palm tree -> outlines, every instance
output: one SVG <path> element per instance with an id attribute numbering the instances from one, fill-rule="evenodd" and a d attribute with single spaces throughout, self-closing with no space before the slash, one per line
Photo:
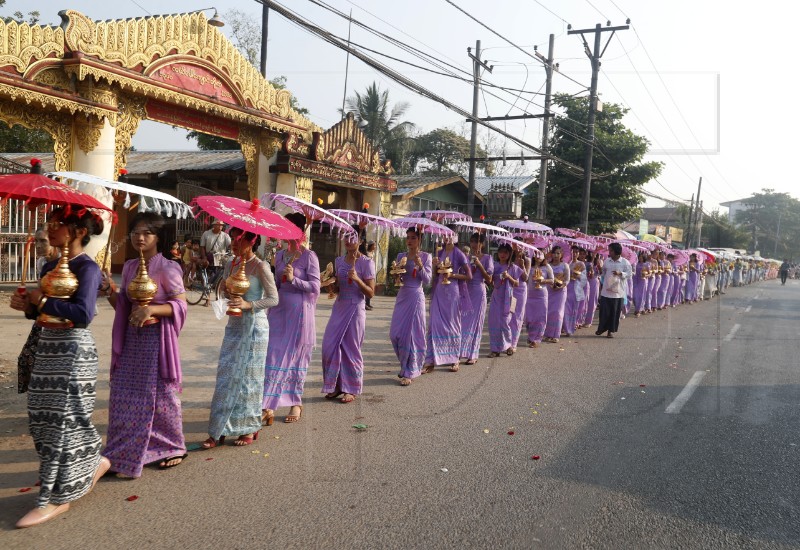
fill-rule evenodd
<path id="1" fill-rule="evenodd" d="M 388 90 L 381 91 L 374 81 L 363 95 L 356 91 L 354 96 L 347 98 L 346 103 L 347 113 L 353 113 L 356 121 L 366 136 L 380 152 L 385 159 L 391 160 L 395 170 L 401 173 L 406 172 L 410 156 L 409 152 L 413 146 L 413 140 L 412 133 L 415 127 L 413 123 L 407 121 L 399 122 L 410 106 L 406 101 L 395 104 L 390 110 Z"/>

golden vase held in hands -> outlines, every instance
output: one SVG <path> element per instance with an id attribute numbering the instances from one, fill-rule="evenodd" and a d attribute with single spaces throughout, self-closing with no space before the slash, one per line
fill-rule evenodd
<path id="1" fill-rule="evenodd" d="M 47 298 L 69 300 L 74 294 L 78 290 L 79 282 L 76 276 L 70 271 L 68 263 L 69 259 L 68 257 L 69 253 L 68 244 L 65 243 L 58 263 L 55 268 L 46 274 L 40 281 L 40 288 Z M 72 328 L 73 322 L 68 319 L 52 316 L 45 313 L 40 313 L 36 321 L 40 326 L 48 328 Z"/>
<path id="2" fill-rule="evenodd" d="M 565 274 L 555 274 L 554 276 L 554 280 L 552 284 L 553 289 L 556 290 L 560 290 L 565 287 L 565 282 L 564 280 Z"/>
<path id="3" fill-rule="evenodd" d="M 396 286 L 400 287 L 404 286 L 402 276 L 406 274 L 407 256 L 404 256 L 399 263 L 397 261 L 393 261 L 391 265 L 390 273 L 394 278 Z"/>
<path id="4" fill-rule="evenodd" d="M 533 271 L 533 280 L 535 283 L 535 289 L 541 289 L 543 288 L 541 284 L 544 279 L 541 269 L 537 267 Z"/>
<path id="5" fill-rule="evenodd" d="M 442 284 L 448 285 L 452 283 L 449 278 L 453 271 L 451 262 L 448 256 L 444 261 L 440 263 L 436 273 L 442 275 Z"/>
<path id="6" fill-rule="evenodd" d="M 143 250 L 140 250 L 140 256 L 138 269 L 135 278 L 131 280 L 127 287 L 128 296 L 134 301 L 138 303 L 140 307 L 146 307 L 153 300 L 158 290 L 158 284 L 150 278 L 147 271 L 146 262 L 143 254 Z M 143 326 L 151 325 L 159 322 L 158 318 L 150 317 L 144 321 Z"/>
<path id="7" fill-rule="evenodd" d="M 322 288 L 328 288 L 328 298 L 333 299 L 336 295 L 334 288 L 336 282 L 336 278 L 334 272 L 334 266 L 333 262 L 329 262 L 327 265 L 325 270 L 321 273 L 320 278 L 320 284 Z"/>
<path id="8" fill-rule="evenodd" d="M 246 263 L 243 257 L 239 256 L 240 264 L 238 269 L 227 278 L 225 282 L 228 293 L 232 296 L 240 298 L 246 294 L 250 287 L 250 283 L 245 270 Z M 242 317 L 242 311 L 240 307 L 235 307 L 227 306 L 226 315 L 238 317 Z"/>

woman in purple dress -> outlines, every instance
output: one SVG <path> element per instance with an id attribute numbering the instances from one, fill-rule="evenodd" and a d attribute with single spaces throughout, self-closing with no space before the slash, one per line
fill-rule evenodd
<path id="1" fill-rule="evenodd" d="M 528 292 L 526 304 L 525 318 L 528 334 L 528 347 L 537 348 L 541 342 L 546 328 L 548 304 L 548 293 L 547 286 L 553 283 L 553 273 L 544 256 L 534 258 L 528 281 Z"/>
<path id="2" fill-rule="evenodd" d="M 485 235 L 475 232 L 470 239 L 470 259 L 474 277 L 467 283 L 471 308 L 461 312 L 461 322 L 462 330 L 460 360 L 469 365 L 475 364 L 478 359 L 487 308 L 487 294 L 486 285 L 491 283 L 494 265 L 491 255 L 483 253 L 482 248 L 485 241 Z"/>
<path id="3" fill-rule="evenodd" d="M 649 257 L 649 252 L 645 251 L 641 251 L 638 255 L 638 261 L 636 265 L 635 272 L 633 279 L 633 299 L 635 307 L 635 317 L 639 317 L 646 309 L 646 295 L 648 291 Z"/>
<path id="4" fill-rule="evenodd" d="M 422 374 L 432 373 L 435 365 L 443 366 L 448 364 L 450 372 L 458 372 L 461 347 L 461 311 L 472 310 L 466 285 L 472 278 L 472 272 L 467 259 L 463 252 L 455 246 L 455 238 L 447 237 L 443 248 L 433 257 L 432 266 L 434 275 L 430 307 L 430 320 L 427 332 L 425 361 Z M 453 272 L 447 274 L 436 272 L 442 265 L 449 263 Z"/>
<path id="5" fill-rule="evenodd" d="M 576 330 L 580 318 L 580 311 L 585 300 L 587 283 L 584 262 L 576 259 L 569 264 L 569 271 L 570 277 L 567 289 L 567 298 L 565 306 L 562 330 L 563 335 L 572 336 Z M 579 250 L 573 249 L 573 258 L 578 258 Z"/>
<path id="6" fill-rule="evenodd" d="M 97 350 L 89 325 L 93 319 L 101 274 L 98 265 L 83 251 L 93 235 L 102 233 L 103 223 L 100 218 L 85 210 L 81 215 L 75 208 L 67 211 L 60 208 L 51 212 L 47 225 L 49 243 L 58 250 L 66 245 L 69 269 L 78 279 L 78 289 L 69 299 L 48 298 L 38 288 L 11 294 L 10 308 L 24 312 L 27 319 L 35 319 L 40 312 L 70 320 L 72 324 L 59 328 L 38 325 L 40 329 L 28 386 L 28 411 L 29 431 L 39 459 L 38 477 L 40 487 L 35 506 L 17 522 L 16 528 L 27 528 L 46 522 L 69 510 L 71 504 L 89 492 L 97 481 L 110 467 L 108 460 L 100 456 L 101 438 L 91 420 L 95 403 L 98 362 Z M 42 276 L 56 268 L 58 260 L 51 260 L 42 267 Z"/>
<path id="7" fill-rule="evenodd" d="M 547 323 L 544 336 L 543 341 L 553 343 L 558 343 L 564 319 L 564 313 L 567 297 L 566 284 L 570 277 L 570 269 L 569 265 L 563 262 L 563 252 L 560 246 L 557 245 L 552 248 L 550 255 L 551 259 L 549 264 L 553 273 L 554 281 L 552 285 L 548 287 L 548 306 Z"/>
<path id="8" fill-rule="evenodd" d="M 595 252 L 587 255 L 585 264 L 588 283 L 588 296 L 586 310 L 583 322 L 583 327 L 590 327 L 593 323 L 599 299 L 600 289 L 600 273 L 602 273 L 602 256 Z"/>
<path id="9" fill-rule="evenodd" d="M 495 269 L 492 278 L 493 289 L 489 309 L 489 314 L 490 358 L 497 357 L 502 353 L 513 355 L 510 324 L 512 315 L 513 289 L 519 284 L 522 273 L 521 269 L 513 261 L 513 252 L 511 246 L 504 243 L 498 247 Z"/>
<path id="10" fill-rule="evenodd" d="M 262 422 L 269 426 L 273 422 L 275 410 L 279 407 L 290 407 L 284 423 L 295 423 L 300 420 L 303 408 L 302 401 L 305 380 L 312 352 L 316 342 L 315 316 L 317 300 L 320 293 L 320 271 L 317 255 L 303 245 L 302 241 L 290 241 L 287 249 L 279 251 L 275 258 L 275 279 L 278 290 L 279 304 L 269 310 L 268 318 L 270 331 L 266 362 L 264 393 L 262 405 Z M 299 213 L 291 213 L 284 217 L 304 231 L 306 224 L 305 216 Z"/>
<path id="11" fill-rule="evenodd" d="M 528 293 L 528 287 L 527 282 L 531 265 L 531 261 L 524 252 L 521 247 L 514 245 L 515 261 L 516 265 L 520 268 L 521 272 L 519 285 L 513 288 L 513 295 L 515 299 L 515 308 L 512 314 L 510 323 L 511 333 L 511 350 L 516 353 L 519 337 L 523 327 Z"/>
<path id="12" fill-rule="evenodd" d="M 345 240 L 346 255 L 335 259 L 335 276 L 338 293 L 324 334 L 322 346 L 322 364 L 324 385 L 322 391 L 327 399 L 338 399 L 343 403 L 350 403 L 362 392 L 363 378 L 363 359 L 361 350 L 365 332 L 366 308 L 366 298 L 372 298 L 375 290 L 375 268 L 371 258 L 358 252 L 359 242 L 356 238 Z"/>
<path id="13" fill-rule="evenodd" d="M 578 248 L 577 260 L 583 264 L 583 275 L 585 279 L 584 292 L 584 299 L 578 303 L 578 306 L 576 320 L 576 329 L 582 328 L 585 320 L 588 304 L 590 290 L 589 279 L 588 275 L 591 268 L 591 262 L 587 262 L 587 255 L 588 251 L 582 248 Z"/>
<path id="14" fill-rule="evenodd" d="M 181 266 L 164 255 L 169 245 L 165 237 L 165 221 L 160 215 L 150 212 L 136 214 L 130 224 L 130 239 L 132 247 L 143 254 L 149 277 L 159 286 L 156 296 L 148 306 L 141 306 L 127 294 L 128 285 L 137 275 L 140 259 L 130 259 L 124 265 L 120 291 L 110 296 L 109 301 L 115 311 L 112 339 L 112 355 L 110 377 L 109 419 L 106 449 L 103 454 L 109 459 L 118 477 L 139 478 L 145 465 L 156 461 L 161 469 L 179 465 L 187 456 L 182 424 L 182 411 L 179 397 L 182 376 L 178 338 L 185 321 L 187 311 Z"/>
<path id="15" fill-rule="evenodd" d="M 685 300 L 690 304 L 695 303 L 698 299 L 698 294 L 700 267 L 698 264 L 698 259 L 696 253 L 691 253 L 686 281 Z"/>
<path id="16" fill-rule="evenodd" d="M 431 281 L 431 255 L 419 250 L 421 237 L 418 229 L 408 228 L 406 238 L 407 252 L 398 254 L 396 265 L 405 265 L 405 273 L 401 278 L 402 285 L 399 289 L 396 299 L 390 326 L 390 338 L 394 350 L 400 362 L 400 386 L 409 386 L 412 380 L 420 375 L 425 355 L 426 326 L 425 315 L 425 298 L 422 286 Z"/>

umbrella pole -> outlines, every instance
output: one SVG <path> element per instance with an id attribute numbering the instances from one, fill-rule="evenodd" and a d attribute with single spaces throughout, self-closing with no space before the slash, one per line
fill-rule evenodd
<path id="1" fill-rule="evenodd" d="M 103 262 L 102 270 L 105 270 L 105 264 L 108 263 L 108 271 L 110 274 L 112 263 L 111 265 L 110 252 L 110 246 L 115 234 L 116 224 L 112 224 L 109 231 L 109 235 L 105 250 Z M 112 212 L 112 220 L 113 218 L 113 210 Z"/>
<path id="2" fill-rule="evenodd" d="M 23 261 L 20 284 L 17 290 L 18 294 L 22 295 L 26 293 L 26 275 L 28 267 L 28 263 L 30 258 L 30 248 L 33 241 L 32 224 L 33 212 L 29 207 L 28 212 L 28 217 L 27 222 L 28 232 L 24 248 Z"/>

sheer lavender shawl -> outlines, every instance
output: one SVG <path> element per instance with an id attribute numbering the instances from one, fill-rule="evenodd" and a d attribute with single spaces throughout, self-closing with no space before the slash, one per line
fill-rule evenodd
<path id="1" fill-rule="evenodd" d="M 148 274 L 158 285 L 158 290 L 152 304 L 168 304 L 172 307 L 173 317 L 159 317 L 160 343 L 158 372 L 161 379 L 181 383 L 182 375 L 178 338 L 187 316 L 187 303 L 174 297 L 185 292 L 182 279 L 182 271 L 179 264 L 166 258 L 160 252 L 150 259 L 148 265 Z M 123 269 L 121 286 L 117 298 L 114 322 L 112 332 L 112 350 L 111 371 L 112 375 L 125 345 L 129 317 L 132 309 L 132 303 L 127 294 L 126 289 L 131 280 L 136 276 L 139 260 L 133 259 L 126 262 Z"/>

